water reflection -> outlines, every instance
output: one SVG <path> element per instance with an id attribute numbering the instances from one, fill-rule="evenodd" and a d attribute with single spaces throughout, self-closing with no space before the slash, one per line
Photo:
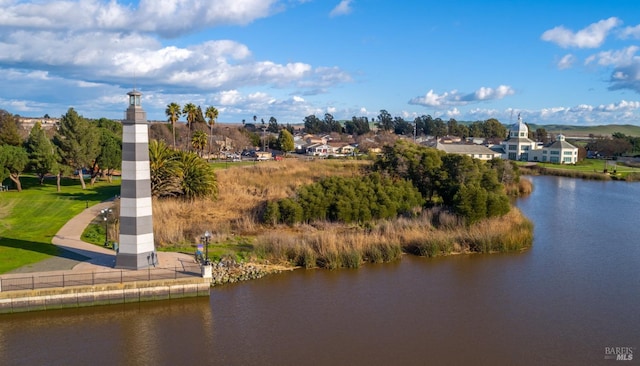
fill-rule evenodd
<path id="1" fill-rule="evenodd" d="M 365 266 L 359 270 L 299 271 L 271 276 L 252 282 L 214 288 L 209 299 L 194 299 L 0 316 L 0 365 L 62 364 L 66 365 L 189 364 L 291 365 L 308 364 L 357 365 L 487 364 L 494 365 L 603 364 L 605 347 L 640 347 L 637 306 L 640 302 L 640 226 L 636 218 L 640 197 L 640 183 L 574 181 L 555 177 L 533 177 L 534 193 L 516 204 L 535 224 L 534 247 L 521 253 L 457 256 L 433 259 L 409 257 L 391 264 Z"/>
<path id="2" fill-rule="evenodd" d="M 23 365 L 50 364 L 51 360 L 56 360 L 55 364 L 74 365 L 108 365 L 183 364 L 184 360 L 194 360 L 202 358 L 196 353 L 212 349 L 212 318 L 208 298 L 195 298 L 178 300 L 51 311 L 32 313 L 14 314 L 1 318 L 0 327 L 0 365 Z"/>

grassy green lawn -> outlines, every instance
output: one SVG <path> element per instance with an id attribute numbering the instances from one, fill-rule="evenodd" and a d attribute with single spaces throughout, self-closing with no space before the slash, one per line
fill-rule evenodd
<path id="1" fill-rule="evenodd" d="M 620 164 L 616 164 L 616 162 L 612 160 L 592 159 L 584 159 L 584 160 L 574 165 L 562 165 L 547 163 L 539 163 L 537 164 L 548 169 L 556 169 L 577 171 L 590 172 L 604 172 L 605 167 L 611 174 L 616 169 L 616 173 L 623 176 L 629 173 L 635 172 L 636 173 L 640 172 L 640 168 L 630 167 Z"/>
<path id="2" fill-rule="evenodd" d="M 0 192 L 0 259 L 0 274 L 59 254 L 58 248 L 51 244 L 52 238 L 67 221 L 85 209 L 87 205 L 93 205 L 120 193 L 120 180 L 113 183 L 99 182 L 93 187 L 82 190 L 79 181 L 75 179 L 62 179 L 62 192 L 56 192 L 55 179 L 46 179 L 44 185 L 40 186 L 37 178 L 33 176 L 25 176 L 21 178 L 23 192 L 12 191 Z"/>
<path id="3" fill-rule="evenodd" d="M 563 175 L 575 177 L 580 177 L 582 173 L 584 176 L 604 175 L 605 169 L 612 178 L 625 180 L 626 179 L 637 180 L 638 175 L 640 175 L 640 168 L 627 166 L 622 164 L 617 164 L 615 160 L 592 159 L 586 159 L 574 165 L 570 165 L 536 162 L 535 164 L 540 167 L 547 169 L 547 173 L 553 170 L 558 171 L 559 175 Z M 532 164 L 525 162 L 518 162 L 518 165 L 525 166 Z M 575 172 L 575 174 L 570 173 Z"/>

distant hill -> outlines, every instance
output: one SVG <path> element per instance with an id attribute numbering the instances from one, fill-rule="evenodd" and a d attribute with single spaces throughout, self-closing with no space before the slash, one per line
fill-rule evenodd
<path id="1" fill-rule="evenodd" d="M 628 136 L 640 137 L 640 126 L 632 125 L 617 125 L 613 124 L 609 125 L 587 126 L 559 125 L 544 125 L 528 124 L 530 131 L 534 131 L 539 128 L 544 128 L 548 133 L 557 134 L 562 134 L 568 137 L 589 137 L 589 135 L 602 136 L 610 136 L 616 132 L 622 133 Z"/>

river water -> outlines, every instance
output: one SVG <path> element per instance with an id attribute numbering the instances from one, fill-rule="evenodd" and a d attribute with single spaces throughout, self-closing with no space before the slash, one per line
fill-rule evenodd
<path id="1" fill-rule="evenodd" d="M 535 224 L 534 247 L 522 253 L 459 256 L 431 259 L 407 256 L 396 263 L 366 266 L 357 270 L 302 270 L 270 276 L 261 280 L 213 288 L 210 298 L 203 298 L 7 315 L 0 316 L 0 365 L 298 365 L 302 364 L 345 365 L 609 365 L 621 362 L 609 359 L 612 347 L 632 347 L 621 351 L 633 359 L 622 364 L 640 364 L 640 183 L 598 182 L 554 177 L 532 177 L 534 193 L 516 204 Z"/>

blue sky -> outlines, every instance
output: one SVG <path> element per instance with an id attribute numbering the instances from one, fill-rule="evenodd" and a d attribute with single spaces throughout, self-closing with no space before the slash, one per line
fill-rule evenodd
<path id="1" fill-rule="evenodd" d="M 306 115 L 331 113 L 336 119 L 350 119 L 354 116 L 377 117 L 381 109 L 411 121 L 421 115 L 468 121 L 496 118 L 505 123 L 514 122 L 520 112 L 525 122 L 544 124 L 595 125 L 616 123 L 640 125 L 640 11 L 636 0 L 585 1 L 486 1 L 282 0 L 68 0 L 32 1 L 0 0 L 0 108 L 24 116 L 62 116 L 70 106 L 86 117 L 123 119 L 127 92 L 134 87 L 143 93 L 143 106 L 150 120 L 167 120 L 163 110 L 171 102 L 217 107 L 221 123 L 274 117 L 281 123 L 301 123 Z"/>

